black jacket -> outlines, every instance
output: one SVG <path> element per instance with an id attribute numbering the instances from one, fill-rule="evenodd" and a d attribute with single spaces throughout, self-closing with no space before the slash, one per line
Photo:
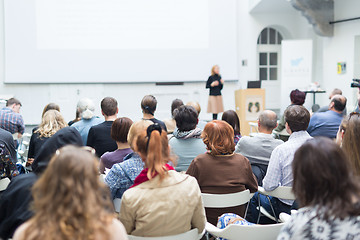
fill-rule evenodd
<path id="1" fill-rule="evenodd" d="M 221 76 L 217 74 L 213 75 L 211 75 L 208 79 L 206 84 L 206 88 L 210 88 L 210 96 L 216 96 L 221 95 L 221 90 L 223 89 L 223 85 L 220 80 L 221 80 Z M 219 85 L 214 87 L 211 87 L 211 84 L 216 81 L 220 82 L 219 83 Z"/>

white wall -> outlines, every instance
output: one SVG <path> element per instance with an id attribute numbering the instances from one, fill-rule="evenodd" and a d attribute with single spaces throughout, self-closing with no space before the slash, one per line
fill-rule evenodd
<path id="1" fill-rule="evenodd" d="M 314 42 L 314 49 L 318 44 L 318 38 L 315 34 L 311 26 L 303 16 L 301 16 L 300 12 L 292 8 L 288 11 L 272 12 L 265 12 L 249 14 L 248 15 L 249 3 L 251 6 L 252 2 L 246 1 L 239 1 L 239 12 L 238 16 L 239 20 L 238 32 L 239 43 L 238 47 L 239 57 L 239 63 L 243 60 L 247 60 L 248 66 L 239 66 L 239 81 L 241 87 L 246 88 L 247 81 L 252 80 L 257 80 L 258 65 L 256 53 L 257 51 L 257 38 L 262 30 L 267 27 L 272 27 L 279 31 L 285 39 L 312 39 Z M 314 51 L 314 60 L 315 66 L 313 69 L 313 76 L 317 79 L 321 78 L 321 68 L 317 66 L 322 57 L 321 52 Z M 307 98 L 307 106 L 311 106 L 312 98 L 311 96 Z M 279 88 L 277 92 L 288 97 L 289 93 L 282 93 Z M 289 99 L 287 104 L 290 104 L 290 99 Z M 273 106 L 268 106 L 266 107 L 274 108 Z M 281 81 L 286 81 L 286 79 L 282 79 Z M 275 108 L 281 108 L 279 106 Z"/>
<path id="2" fill-rule="evenodd" d="M 356 90 L 352 90 L 349 86 L 352 78 L 360 76 L 354 76 L 354 48 L 355 36 L 360 34 L 360 21 L 335 24 L 335 36 L 330 38 L 317 37 L 314 33 L 312 27 L 300 13 L 294 9 L 287 12 L 271 12 L 249 14 L 249 1 L 238 1 L 238 46 L 239 82 L 227 82 L 223 90 L 225 109 L 234 109 L 234 90 L 241 87 L 246 88 L 247 81 L 257 79 L 257 38 L 263 28 L 270 26 L 276 28 L 287 39 L 314 39 L 313 81 L 318 81 L 324 89 L 330 91 L 335 87 L 341 88 L 349 99 L 349 106 L 354 105 Z M 100 114 L 99 103 L 104 96 L 113 96 L 118 100 L 121 116 L 128 116 L 135 120 L 141 118 L 140 101 L 145 94 L 154 94 L 159 98 L 159 104 L 157 114 L 159 118 L 170 118 L 170 103 L 175 98 L 180 98 L 185 101 L 194 100 L 199 101 L 203 109 L 200 117 L 204 119 L 211 119 L 211 115 L 206 113 L 208 91 L 204 87 L 205 83 L 187 83 L 183 86 L 155 86 L 155 84 L 4 84 L 4 28 L 3 17 L 0 18 L 0 95 L 13 95 L 19 98 L 23 103 L 23 113 L 26 123 L 35 124 L 39 122 L 42 108 L 47 102 L 55 102 L 59 104 L 66 119 L 70 120 L 74 118 L 76 102 L 82 97 L 91 97 L 97 102 L 97 113 Z M 335 18 L 339 19 L 359 16 L 358 11 L 360 4 L 359 0 L 336 0 L 335 5 Z M 337 75 L 336 70 L 337 61 L 347 61 L 347 74 Z M 322 94 L 317 97 L 319 104 L 323 105 L 328 103 L 327 94 Z M 3 0 L 0 0 L 0 15 L 3 15 Z M 241 66 L 241 60 L 247 60 L 247 66 Z M 179 66 L 179 71 L 183 70 Z M 207 76 L 203 76 L 205 81 Z M 290 93 L 280 93 L 288 95 Z M 308 101 L 312 100 L 310 96 Z"/>
<path id="3" fill-rule="evenodd" d="M 108 96 L 113 96 L 119 101 L 119 116 L 128 116 L 134 120 L 141 119 L 140 101 L 145 94 L 153 94 L 157 97 L 159 102 L 157 114 L 158 119 L 170 118 L 170 109 L 171 101 L 176 98 L 180 98 L 185 102 L 192 100 L 199 101 L 203 109 L 200 117 L 204 119 L 211 119 L 211 115 L 206 113 L 208 91 L 205 87 L 205 83 L 187 83 L 183 86 L 157 86 L 153 83 L 145 84 L 4 84 L 4 26 L 3 17 L 4 13 L 3 0 L 0 0 L 0 31 L 0 95 L 13 95 L 19 99 L 23 104 L 22 113 L 24 117 L 26 124 L 38 124 L 41 118 L 41 114 L 43 106 L 50 102 L 58 103 L 66 120 L 72 120 L 75 116 L 75 112 L 77 101 L 83 97 L 91 97 L 95 102 L 97 107 L 96 112 L 100 116 L 100 102 L 103 97 Z M 234 96 L 234 91 L 237 87 L 237 82 L 230 82 L 225 84 L 223 93 L 225 109 L 235 109 Z M 208 76 L 204 76 L 204 81 L 206 81 Z M 178 71 L 182 71 L 181 66 Z M 223 76 L 225 80 L 227 76 Z"/>
<path id="4" fill-rule="evenodd" d="M 355 67 L 354 63 L 355 55 L 355 37 L 360 34 L 360 20 L 335 24 L 334 37 L 328 38 L 323 38 L 323 78 L 321 82 L 325 89 L 329 91 L 336 87 L 342 89 L 343 93 L 348 99 L 348 111 L 353 111 L 356 101 L 356 89 L 351 89 L 350 85 L 352 78 L 360 78 L 360 76 L 355 74 Z M 360 1 L 356 0 L 335 0 L 335 20 L 345 19 L 360 16 L 358 9 L 360 9 Z M 345 74 L 337 75 L 337 62 L 347 62 L 347 71 Z M 318 99 L 324 104 L 328 103 L 327 95 Z"/>

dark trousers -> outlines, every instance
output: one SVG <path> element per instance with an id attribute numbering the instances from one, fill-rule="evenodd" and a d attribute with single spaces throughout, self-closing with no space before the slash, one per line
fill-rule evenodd
<path id="1" fill-rule="evenodd" d="M 270 214 L 273 215 L 273 212 L 271 208 L 269 200 L 270 198 L 270 200 L 276 216 L 276 218 L 278 218 L 280 213 L 284 212 L 290 214 L 291 208 L 291 206 L 286 204 L 282 202 L 278 199 L 274 197 L 269 196 L 269 199 L 268 198 L 265 196 L 257 192 L 250 201 L 249 210 L 250 212 L 247 217 L 247 220 L 251 222 L 256 223 L 258 218 L 259 212 L 260 211 L 256 208 L 259 206 L 259 197 L 260 199 L 260 203 L 263 208 Z M 273 222 L 266 217 L 262 216 L 259 223 L 264 224 L 268 223 L 272 223 Z"/>
<path id="2" fill-rule="evenodd" d="M 252 171 L 254 174 L 257 180 L 259 186 L 262 186 L 263 184 L 262 182 L 266 174 L 268 166 L 263 164 L 251 164 Z"/>

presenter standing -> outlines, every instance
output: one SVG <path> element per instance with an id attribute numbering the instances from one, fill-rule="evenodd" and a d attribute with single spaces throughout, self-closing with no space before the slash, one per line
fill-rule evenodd
<path id="1" fill-rule="evenodd" d="M 205 87 L 210 89 L 207 112 L 213 114 L 213 120 L 216 120 L 218 116 L 218 113 L 220 113 L 224 111 L 222 95 L 221 96 L 221 91 L 223 88 L 224 81 L 219 73 L 219 69 L 220 70 L 218 65 L 216 65 L 212 67 L 211 71 L 211 75 L 208 79 Z"/>

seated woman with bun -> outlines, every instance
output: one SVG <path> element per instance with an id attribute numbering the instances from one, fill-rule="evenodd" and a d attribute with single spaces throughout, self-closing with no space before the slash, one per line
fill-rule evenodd
<path id="1" fill-rule="evenodd" d="M 134 185 L 124 193 L 121 204 L 120 219 L 124 225 L 128 234 L 136 236 L 147 237 L 157 237 L 175 235 L 183 233 L 195 228 L 201 233 L 205 227 L 206 219 L 199 187 L 195 179 L 188 175 L 176 172 L 173 167 L 166 163 L 172 162 L 168 142 L 167 133 L 158 123 L 150 126 L 137 137 L 135 150 L 138 152 L 145 164 L 145 168 L 134 181 Z"/>
<path id="2" fill-rule="evenodd" d="M 257 180 L 253 174 L 249 160 L 241 154 L 234 153 L 235 148 L 233 128 L 229 124 L 224 121 L 214 120 L 206 125 L 202 134 L 203 141 L 207 147 L 208 152 L 204 154 L 201 154 L 194 159 L 187 170 L 187 174 L 194 176 L 197 180 L 201 190 L 203 193 L 220 194 L 224 194 L 240 192 L 249 189 L 251 193 L 256 192 L 258 187 Z M 244 216 L 245 210 L 245 206 L 236 206 L 238 207 L 224 208 L 221 209 L 211 208 L 206 209 L 206 214 L 208 221 L 214 225 L 217 224 L 218 217 L 225 213 L 234 213 L 241 216 Z"/>

